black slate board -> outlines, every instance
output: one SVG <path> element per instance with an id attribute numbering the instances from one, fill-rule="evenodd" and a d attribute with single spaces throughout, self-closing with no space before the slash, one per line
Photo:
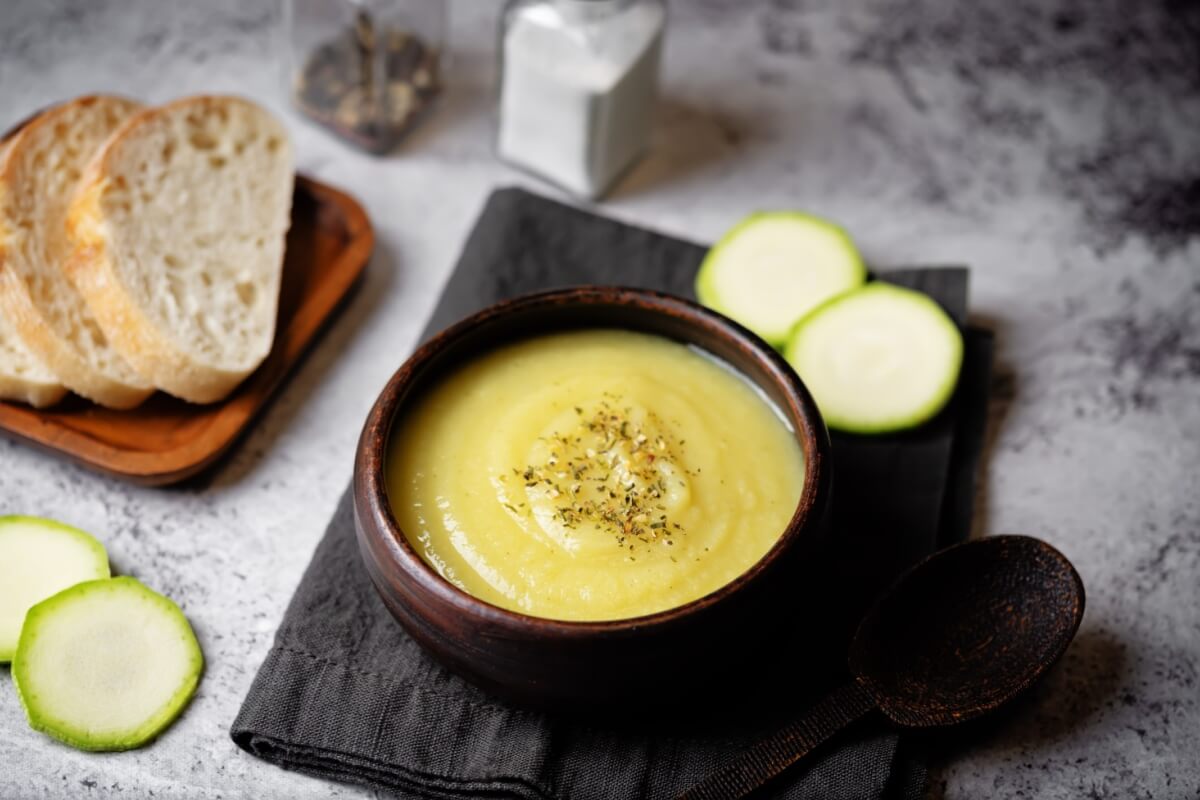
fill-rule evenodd
<path id="1" fill-rule="evenodd" d="M 699 714 L 607 721 L 569 719 L 507 708 L 432 662 L 393 622 L 371 588 L 359 561 L 348 500 L 344 497 L 282 622 L 276 640 L 232 728 L 233 739 L 247 751 L 291 769 L 417 797 L 669 797 L 720 765 L 738 749 L 844 678 L 845 639 L 862 609 L 896 573 L 943 542 L 966 537 L 986 405 L 992 339 L 983 332 L 968 330 L 966 364 L 956 397 L 942 415 L 918 431 L 895 437 L 834 436 L 834 530 L 821 582 L 796 587 L 793 607 L 777 609 L 782 619 L 796 619 L 799 635 L 767 653 L 755 684 L 721 688 Z M 691 283 L 704 247 L 602 218 L 513 188 L 492 194 L 426 328 L 425 337 L 497 299 L 548 288 L 589 283 L 641 286 L 691 296 Z M 912 745 L 873 718 L 821 749 L 766 793 L 777 798 L 917 798 L 924 784 L 924 771 Z M 962 322 L 966 308 L 967 272 L 963 268 L 887 271 L 884 278 L 928 292 Z"/>

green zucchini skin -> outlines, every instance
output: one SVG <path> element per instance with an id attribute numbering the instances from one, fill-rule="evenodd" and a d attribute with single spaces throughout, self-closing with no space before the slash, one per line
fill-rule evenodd
<path id="1" fill-rule="evenodd" d="M 0 516 L 0 599 L 5 616 L 0 628 L 0 663 L 11 662 L 16 649 L 23 618 L 32 605 L 80 581 L 110 577 L 110 571 L 107 553 L 102 543 L 87 532 L 55 520 L 23 515 Z M 32 573 L 37 573 L 42 583 L 37 594 L 8 594 Z M 64 545 L 74 552 L 75 562 L 68 570 L 61 562 Z M 5 577 L 6 570 L 14 571 Z"/>
<path id="2" fill-rule="evenodd" d="M 795 326 L 783 354 L 813 394 L 828 427 L 855 434 L 874 435 L 898 432 L 918 427 L 937 415 L 954 394 L 963 360 L 963 340 L 961 330 L 936 301 L 919 292 L 876 280 L 857 290 L 834 297 L 811 312 Z M 838 358 L 830 344 L 839 325 L 846 324 L 846 336 L 889 342 L 892 353 L 902 360 L 893 365 L 901 374 L 891 382 L 874 382 L 865 377 L 867 370 L 843 369 L 839 380 L 830 364 Z M 900 387 L 910 379 L 909 397 L 897 400 Z M 884 320 L 881 311 L 894 314 L 890 320 Z"/>
<path id="3" fill-rule="evenodd" d="M 204 666 L 204 659 L 193 630 L 176 603 L 148 588 L 131 576 L 81 582 L 35 605 L 27 616 L 12 667 L 12 676 L 31 728 L 78 749 L 93 752 L 132 750 L 154 739 L 180 715 L 195 692 Z M 155 615 L 164 636 L 154 643 L 160 653 L 173 647 L 171 663 L 154 665 L 177 670 L 169 682 L 170 690 L 148 715 L 125 727 L 99 732 L 78 714 L 71 718 L 73 709 L 60 707 L 51 696 L 55 683 L 48 670 L 72 670 L 71 661 L 52 645 L 40 647 L 39 639 L 44 636 L 63 638 L 62 633 L 46 630 L 52 625 L 81 626 L 98 621 L 87 617 L 97 609 L 96 603 L 108 600 L 111 612 L 97 620 L 116 629 L 141 615 Z M 91 667 L 112 672 L 113 663 L 123 655 L 120 642 L 111 642 L 111 651 L 99 654 Z M 116 685 L 126 674 L 104 674 Z M 124 605 L 132 612 L 128 615 L 110 613 Z M 123 700 L 115 689 L 112 698 L 115 705 Z M 154 653 L 136 663 L 140 666 L 152 660 Z"/>
<path id="4" fill-rule="evenodd" d="M 844 229 L 832 222 L 801 211 L 761 211 L 750 214 L 732 227 L 713 245 L 700 265 L 695 281 L 696 296 L 702 304 L 739 322 L 778 349 L 784 348 L 795 324 L 815 307 L 840 293 L 861 286 L 867 278 L 866 267 L 852 239 Z M 814 269 L 827 270 L 827 286 L 817 294 L 799 293 L 780 295 L 780 286 L 766 285 L 761 286 L 762 303 L 777 303 L 782 299 L 795 307 L 784 324 L 766 324 L 749 309 L 733 307 L 717 285 L 720 273 L 725 270 L 745 271 L 746 265 L 737 261 L 733 250 L 760 231 L 766 231 L 768 226 L 774 226 L 776 235 L 791 225 L 820 248 L 819 252 L 786 252 L 783 256 L 792 259 L 797 272 Z M 788 248 L 770 248 L 775 256 Z M 745 280 L 754 281 L 753 275 L 746 275 Z"/>

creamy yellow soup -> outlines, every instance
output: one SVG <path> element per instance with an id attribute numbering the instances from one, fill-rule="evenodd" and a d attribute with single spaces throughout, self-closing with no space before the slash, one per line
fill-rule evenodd
<path id="1" fill-rule="evenodd" d="M 443 378 L 406 411 L 391 437 L 387 468 L 388 496 L 398 521 L 415 548 L 438 573 L 468 593 L 499 606 L 541 617 L 568 620 L 599 620 L 635 617 L 681 605 L 725 586 L 761 558 L 779 538 L 799 502 L 804 474 L 803 453 L 781 415 L 743 376 L 705 352 L 658 336 L 615 330 L 586 330 L 547 335 L 504 346 L 473 360 Z"/>

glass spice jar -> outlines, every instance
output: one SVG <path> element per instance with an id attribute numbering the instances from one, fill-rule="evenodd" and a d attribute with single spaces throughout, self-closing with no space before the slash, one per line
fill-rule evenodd
<path id="1" fill-rule="evenodd" d="M 388 152 L 417 123 L 440 89 L 447 12 L 445 0 L 285 0 L 285 28 L 288 38 L 287 79 L 288 91 L 298 110 L 360 148 L 375 154 Z"/>

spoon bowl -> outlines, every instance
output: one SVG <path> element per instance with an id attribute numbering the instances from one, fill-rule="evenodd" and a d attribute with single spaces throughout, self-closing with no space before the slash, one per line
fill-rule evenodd
<path id="1" fill-rule="evenodd" d="M 1005 703 L 1030 686 L 1062 656 L 1081 623 L 1085 600 L 1083 581 L 1069 561 L 1051 545 L 1030 536 L 993 536 L 957 545 L 931 555 L 905 573 L 864 616 L 851 643 L 848 662 L 854 680 L 830 693 L 800 717 L 757 743 L 679 797 L 688 800 L 733 800 L 756 790 L 851 723 L 877 708 L 896 725 L 918 728 L 949 725 L 976 717 Z"/>
<path id="2" fill-rule="evenodd" d="M 1030 536 L 993 536 L 948 548 L 924 560 L 909 572 L 863 617 L 850 647 L 849 666 L 856 679 L 873 696 L 882 712 L 892 721 L 907 728 L 955 724 L 993 710 L 1029 687 L 1062 655 L 1080 625 L 1084 607 L 1084 590 L 1081 578 L 1068 560 L 1052 546 Z"/>

